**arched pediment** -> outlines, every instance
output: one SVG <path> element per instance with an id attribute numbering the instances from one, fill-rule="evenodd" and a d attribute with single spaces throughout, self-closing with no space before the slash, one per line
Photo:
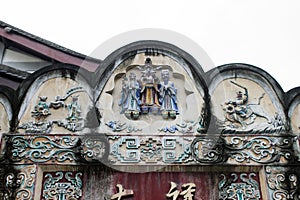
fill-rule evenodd
<path id="1" fill-rule="evenodd" d="M 180 134 L 185 133 L 195 134 L 202 132 L 206 129 L 207 111 L 206 104 L 208 100 L 206 84 L 203 77 L 204 72 L 199 64 L 188 54 L 182 50 L 172 45 L 157 41 L 140 41 L 118 49 L 104 60 L 99 68 L 98 75 L 99 79 L 96 89 L 96 105 L 101 114 L 101 123 L 99 131 L 105 133 L 112 133 L 125 134 L 137 132 L 141 133 L 154 134 L 176 133 Z"/>
<path id="2" fill-rule="evenodd" d="M 209 90 L 211 98 L 211 111 L 215 124 L 211 124 L 213 131 L 217 133 L 248 133 L 252 134 L 265 133 L 278 133 L 286 131 L 287 123 L 284 106 L 284 94 L 278 83 L 268 74 L 264 71 L 251 65 L 241 64 L 228 64 L 214 69 L 207 74 L 210 78 L 209 83 Z"/>
<path id="3" fill-rule="evenodd" d="M 59 64 L 61 65 L 51 67 L 38 71 L 31 75 L 19 90 L 19 97 L 21 104 L 18 113 L 18 121 L 17 132 L 22 133 L 56 133 L 81 132 L 85 127 L 86 119 L 89 111 L 93 109 L 93 94 L 90 86 L 84 75 L 88 74 L 87 72 L 75 66 Z"/>

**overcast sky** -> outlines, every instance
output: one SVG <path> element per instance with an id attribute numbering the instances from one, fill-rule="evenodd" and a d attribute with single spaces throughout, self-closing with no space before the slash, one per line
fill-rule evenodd
<path id="1" fill-rule="evenodd" d="M 0 3 L 0 20 L 55 43 L 81 53 L 89 55 L 100 45 L 106 44 L 106 51 L 108 52 L 116 47 L 107 47 L 112 38 L 123 38 L 117 35 L 133 30 L 149 28 L 169 30 L 182 35 L 199 45 L 207 54 L 215 66 L 230 63 L 247 63 L 262 68 L 274 77 L 282 87 L 286 91 L 294 87 L 300 86 L 299 70 L 300 58 L 300 1 L 296 0 L 212 0 L 203 1 L 197 0 L 153 0 L 149 1 L 137 0 L 79 1 L 66 1 L 52 0 L 47 2 L 27 0 L 23 1 L 6 0 Z M 183 45 L 184 50 L 189 52 L 189 48 Z M 169 40 L 162 36 L 162 40 Z M 99 56 L 100 60 L 104 58 Z"/>

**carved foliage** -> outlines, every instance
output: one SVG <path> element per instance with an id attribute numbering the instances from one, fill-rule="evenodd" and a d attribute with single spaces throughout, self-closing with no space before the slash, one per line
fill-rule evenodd
<path id="1" fill-rule="evenodd" d="M 77 159 L 76 155 L 79 151 L 79 141 L 80 143 L 79 137 L 75 136 L 11 136 L 10 141 L 11 146 L 10 153 L 10 160 L 18 162 L 34 162 L 38 163 L 51 161 L 52 162 L 62 162 L 71 163 L 76 161 Z"/>
<path id="2" fill-rule="evenodd" d="M 282 159 L 284 163 L 288 161 L 292 162 L 295 161 L 296 158 L 293 151 L 293 138 L 288 136 L 284 137 L 286 138 L 280 137 L 256 136 L 251 137 L 226 137 L 226 145 L 227 153 L 230 157 L 229 161 L 233 161 L 239 163 L 249 163 L 251 162 L 268 164 L 267 163 L 281 162 Z"/>
<path id="3" fill-rule="evenodd" d="M 250 136 L 246 137 L 236 136 L 223 136 L 214 138 L 206 136 L 208 137 L 197 137 L 192 144 L 191 150 L 194 157 L 198 162 L 203 163 L 215 163 L 226 162 L 232 164 L 247 164 L 260 163 L 264 164 L 275 163 L 282 163 L 293 162 L 297 159 L 293 151 L 293 137 L 287 135 L 285 138 L 273 136 L 274 137 L 264 136 Z"/>

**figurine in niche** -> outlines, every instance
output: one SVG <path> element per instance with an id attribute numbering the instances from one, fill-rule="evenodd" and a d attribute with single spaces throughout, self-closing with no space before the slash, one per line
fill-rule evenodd
<path id="1" fill-rule="evenodd" d="M 173 119 L 176 118 L 176 115 L 179 114 L 177 103 L 177 90 L 174 85 L 174 83 L 169 80 L 170 76 L 169 70 L 167 69 L 161 71 L 161 76 L 162 80 L 160 84 L 160 93 L 159 91 L 160 96 L 159 101 L 161 105 L 160 111 L 164 119 L 166 119 L 169 117 Z"/>
<path id="2" fill-rule="evenodd" d="M 37 105 L 35 105 L 34 109 L 35 110 L 30 113 L 32 113 L 32 117 L 34 117 L 35 118 L 37 123 L 42 122 L 44 122 L 46 117 L 51 114 L 49 110 L 49 106 L 47 102 L 46 102 L 48 97 L 44 96 L 39 96 L 39 101 Z"/>
<path id="3" fill-rule="evenodd" d="M 140 103 L 141 105 L 140 98 L 140 88 L 139 84 L 136 79 L 136 75 L 134 73 L 130 73 L 129 78 L 129 84 L 127 77 L 124 77 L 122 81 L 122 87 L 121 98 L 119 102 L 119 106 L 121 106 L 121 113 L 125 113 L 126 118 L 138 119 L 140 111 Z"/>
<path id="4" fill-rule="evenodd" d="M 261 117 L 266 119 L 268 123 L 271 123 L 271 120 L 264 111 L 260 104 L 261 99 L 264 97 L 264 92 L 261 97 L 258 98 L 258 103 L 256 104 L 249 104 L 248 101 L 248 89 L 232 81 L 229 82 L 231 83 L 243 89 L 244 89 L 244 94 L 242 91 L 238 91 L 235 100 L 230 100 L 226 101 L 223 110 L 224 108 L 225 114 L 225 120 L 231 123 L 228 125 L 232 128 L 237 127 L 233 124 L 238 124 L 242 126 L 243 129 L 245 129 L 247 124 L 248 125 L 253 124 L 257 116 Z"/>
<path id="5" fill-rule="evenodd" d="M 67 105 L 68 113 L 68 115 L 66 119 L 70 122 L 76 122 L 82 119 L 81 116 L 81 110 L 80 106 L 79 101 L 78 102 L 79 97 L 78 95 L 74 95 L 73 97 L 72 95 L 72 100 L 70 104 Z"/>
<path id="6" fill-rule="evenodd" d="M 141 81 L 141 109 L 143 114 L 146 114 L 150 112 L 154 114 L 157 114 L 159 110 L 160 106 L 158 96 L 159 91 L 158 86 L 159 80 L 157 76 L 156 75 L 156 70 L 160 69 L 158 68 L 154 68 L 152 64 L 151 58 L 147 58 L 144 66 L 138 68 L 141 70 L 142 74 L 140 81 Z"/>

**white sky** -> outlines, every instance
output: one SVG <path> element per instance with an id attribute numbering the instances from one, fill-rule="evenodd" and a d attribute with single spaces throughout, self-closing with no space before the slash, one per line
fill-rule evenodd
<path id="1" fill-rule="evenodd" d="M 264 69 L 276 79 L 285 91 L 295 87 L 300 86 L 300 82 L 298 66 L 300 62 L 300 1 L 296 0 L 210 0 L 203 1 L 199 0 L 153 0 L 149 1 L 137 0 L 75 1 L 66 0 L 36 1 L 29 0 L 23 1 L 7 0 L 0 3 L 0 20 L 43 38 L 81 53 L 89 55 L 101 44 L 119 34 L 133 30 L 147 28 L 166 29 L 182 34 L 197 43 L 208 55 L 216 66 L 229 63 L 248 63 Z"/>

